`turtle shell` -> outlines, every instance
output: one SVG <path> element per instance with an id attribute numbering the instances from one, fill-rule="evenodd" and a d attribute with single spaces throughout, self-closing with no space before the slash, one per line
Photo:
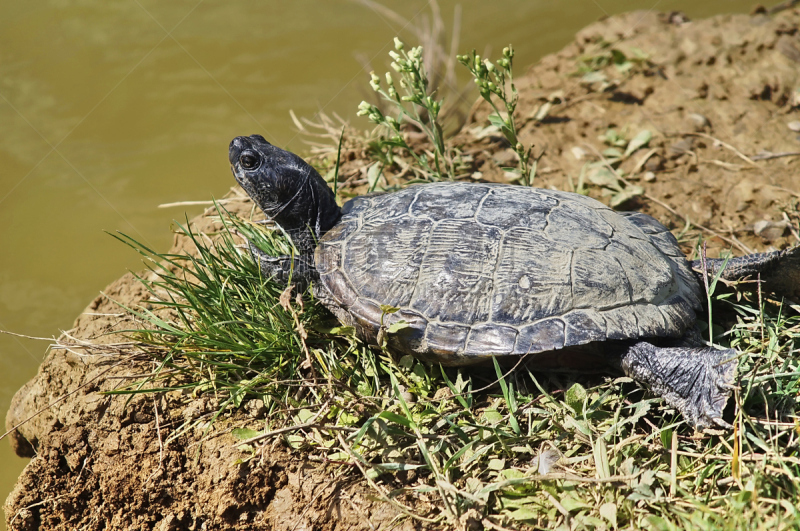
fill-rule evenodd
<path id="1" fill-rule="evenodd" d="M 467 364 L 488 356 L 523 355 L 600 341 L 652 337 L 680 337 L 694 322 L 701 289 L 671 233 L 651 217 L 637 213 L 617 213 L 596 200 L 573 193 L 498 184 L 436 183 L 409 187 L 398 192 L 354 198 L 344 206 L 341 221 L 322 237 L 315 252 L 315 264 L 320 275 L 322 300 L 345 324 L 352 325 L 365 340 L 375 343 L 382 323 L 385 327 L 402 320 L 408 325 L 386 336 L 390 348 L 447 365 Z M 398 308 L 395 313 L 383 313 L 382 305 Z"/>

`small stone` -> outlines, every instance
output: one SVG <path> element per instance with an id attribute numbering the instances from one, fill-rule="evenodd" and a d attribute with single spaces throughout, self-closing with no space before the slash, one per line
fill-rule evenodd
<path id="1" fill-rule="evenodd" d="M 800 121 L 792 121 L 787 124 L 789 129 L 792 131 L 796 132 L 800 132 Z"/>
<path id="2" fill-rule="evenodd" d="M 503 167 L 514 166 L 518 163 L 519 157 L 516 152 L 511 149 L 507 149 L 496 153 L 492 157 L 497 165 Z"/>
<path id="3" fill-rule="evenodd" d="M 402 393 L 401 391 L 401 396 L 406 403 L 408 404 L 412 404 L 416 402 L 416 398 L 414 394 L 408 391 L 403 391 Z"/>
<path id="4" fill-rule="evenodd" d="M 756 235 L 767 241 L 774 241 L 784 236 L 789 228 L 789 224 L 785 221 L 775 222 L 767 220 L 760 220 L 753 225 L 753 230 Z"/>
<path id="5" fill-rule="evenodd" d="M 267 409 L 262 400 L 258 399 L 251 399 L 245 403 L 245 409 L 251 418 L 257 419 L 266 416 Z"/>
<path id="6" fill-rule="evenodd" d="M 668 147 L 668 151 L 671 158 L 675 159 L 692 150 L 694 144 L 694 140 L 690 137 L 686 137 L 674 143 Z"/>
<path id="7" fill-rule="evenodd" d="M 710 125 L 709 120 L 704 116 L 700 114 L 694 113 L 690 113 L 687 117 L 690 123 L 695 131 L 702 131 Z"/>
<path id="8" fill-rule="evenodd" d="M 655 173 L 651 171 L 649 171 L 644 174 L 643 179 L 644 181 L 649 182 L 654 182 L 656 179 Z"/>
<path id="9" fill-rule="evenodd" d="M 664 169 L 664 161 L 662 157 L 657 154 L 652 155 L 654 156 L 649 157 L 644 166 L 645 170 L 652 172 L 659 171 Z"/>
<path id="10" fill-rule="evenodd" d="M 579 161 L 583 159 L 586 155 L 587 154 L 585 150 L 577 146 L 575 146 L 571 148 L 571 152 L 575 158 L 575 159 Z"/>

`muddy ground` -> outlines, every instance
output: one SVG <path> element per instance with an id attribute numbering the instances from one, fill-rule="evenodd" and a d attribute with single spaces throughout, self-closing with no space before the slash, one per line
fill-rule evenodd
<path id="1" fill-rule="evenodd" d="M 797 241 L 800 187 L 800 10 L 770 13 L 758 8 L 753 14 L 689 21 L 680 14 L 635 13 L 610 18 L 585 28 L 565 50 L 546 57 L 518 80 L 522 141 L 544 151 L 538 167 L 536 186 L 570 190 L 582 188 L 605 202 L 624 200 L 618 208 L 644 210 L 681 235 L 688 253 L 698 234 L 707 239 L 711 257 L 731 248 L 734 254 L 784 247 Z M 402 519 L 393 508 L 375 500 L 367 483 L 326 464 L 312 462 L 278 444 L 263 448 L 258 458 L 236 466 L 241 454 L 229 433 L 230 427 L 257 425 L 258 408 L 245 408 L 216 423 L 210 435 L 191 431 L 169 439 L 185 420 L 212 414 L 214 402 L 177 394 L 126 399 L 97 393 L 117 387 L 125 376 L 147 373 L 153 368 L 144 361 L 75 349 L 50 351 L 37 376 L 18 392 L 6 419 L 8 428 L 22 423 L 11 438 L 18 454 L 33 457 L 4 506 L 9 529 L 352 529 L 415 528 L 423 525 Z M 472 160 L 465 178 L 506 182 L 504 166 L 514 166 L 514 153 L 486 127 L 487 106 L 478 103 L 455 141 Z M 99 297 L 89 305 L 68 333 L 76 339 L 104 343 L 125 340 L 110 333 L 131 323 L 107 297 Z M 643 129 L 652 133 L 649 143 L 618 162 L 607 151 L 606 160 L 622 177 L 587 167 L 615 142 L 622 153 Z M 129 305 L 142 300 L 146 294 L 132 276 L 127 274 L 103 291 L 111 298 Z M 363 182 L 363 161 L 349 161 L 341 174 L 352 183 Z M 225 206 L 246 213 L 251 205 L 244 197 Z M 199 229 L 211 227 L 209 219 L 194 220 Z"/>

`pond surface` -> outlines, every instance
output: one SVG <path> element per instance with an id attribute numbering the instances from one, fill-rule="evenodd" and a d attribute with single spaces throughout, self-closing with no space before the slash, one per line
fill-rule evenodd
<path id="1" fill-rule="evenodd" d="M 122 231 L 154 249 L 167 250 L 172 240 L 170 222 L 200 213 L 201 207 L 157 208 L 162 203 L 220 198 L 233 184 L 227 160 L 227 144 L 235 135 L 259 133 L 277 145 L 300 151 L 305 147 L 292 124 L 289 111 L 313 119 L 318 112 L 335 113 L 366 129 L 366 120 L 354 117 L 358 103 L 369 95 L 368 70 L 385 71 L 394 36 L 399 35 L 411 46 L 416 42 L 409 28 L 431 20 L 431 2 L 416 0 L 383 2 L 411 23 L 406 24 L 372 7 L 348 0 L 239 1 L 204 0 L 126 0 L 117 2 L 52 0 L 0 3 L 0 329 L 33 336 L 52 336 L 70 327 L 77 314 L 108 284 L 129 269 L 142 269 L 140 257 L 104 232 Z M 494 57 L 511 42 L 517 51 L 516 71 L 521 74 L 529 64 L 567 44 L 579 29 L 603 16 L 636 9 L 681 10 L 694 19 L 722 12 L 747 12 L 753 0 L 714 1 L 600 0 L 547 1 L 499 0 L 488 2 L 461 2 L 459 52 L 493 50 Z M 49 343 L 0 334 L 0 410 L 4 415 L 14 391 L 35 374 Z M 5 440 L 0 443 L 0 498 L 5 498 L 26 461 L 16 458 Z M 457 2 L 441 0 L 439 7 L 449 36 Z"/>

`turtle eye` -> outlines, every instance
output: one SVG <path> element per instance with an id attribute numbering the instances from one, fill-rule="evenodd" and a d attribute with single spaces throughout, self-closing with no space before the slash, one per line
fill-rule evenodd
<path id="1" fill-rule="evenodd" d="M 259 166 L 259 159 L 253 152 L 243 152 L 238 161 L 245 170 L 252 170 Z"/>

